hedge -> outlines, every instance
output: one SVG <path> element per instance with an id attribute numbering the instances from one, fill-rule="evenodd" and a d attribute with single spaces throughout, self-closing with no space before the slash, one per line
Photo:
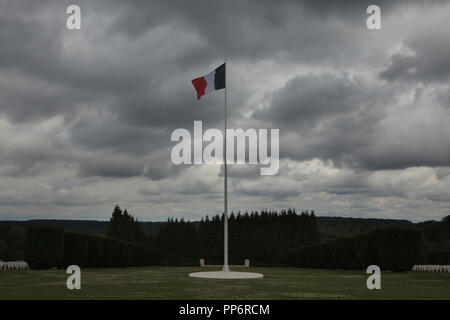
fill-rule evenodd
<path id="1" fill-rule="evenodd" d="M 103 238 L 91 235 L 85 234 L 65 232 L 61 229 L 44 227 L 35 227 L 27 229 L 26 242 L 26 258 L 31 268 L 37 269 L 41 268 L 58 267 L 66 267 L 73 264 L 82 267 L 112 267 L 145 266 L 157 264 L 159 255 L 157 250 L 143 245 L 110 238 Z"/>
<path id="2" fill-rule="evenodd" d="M 67 266 L 71 265 L 77 265 L 81 267 L 86 267 L 88 261 L 89 239 L 88 235 L 73 233 L 64 233 L 64 243 L 63 266 L 67 267 Z"/>
<path id="3" fill-rule="evenodd" d="M 105 267 L 106 265 L 106 255 L 104 247 L 104 239 L 94 236 L 88 236 L 88 242 L 87 263 L 87 267 Z"/>
<path id="4" fill-rule="evenodd" d="M 34 227 L 28 229 L 26 233 L 25 244 L 25 256 L 29 266 L 34 269 L 44 269 L 52 267 L 60 267 L 63 258 L 64 246 L 64 233 L 63 229 L 50 227 Z"/>
<path id="5" fill-rule="evenodd" d="M 449 265 L 450 263 L 450 249 L 429 249 L 427 250 L 423 250 L 421 253 L 421 259 L 420 264 L 437 265 Z"/>
<path id="6" fill-rule="evenodd" d="M 299 267 L 321 268 L 364 269 L 368 266 L 374 264 L 378 265 L 383 270 L 401 271 L 410 270 L 417 261 L 420 243 L 422 238 L 419 230 L 412 229 L 392 228 L 386 228 L 373 231 L 368 234 L 345 238 L 341 238 L 336 240 L 304 246 L 294 249 L 289 250 L 288 256 L 289 264 Z"/>

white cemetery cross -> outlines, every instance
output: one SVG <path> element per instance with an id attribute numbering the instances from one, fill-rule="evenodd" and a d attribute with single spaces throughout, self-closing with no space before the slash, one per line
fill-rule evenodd
<path id="1" fill-rule="evenodd" d="M 23 261 L 7 261 L 9 262 L 0 261 L 0 270 L 28 270 L 29 268 L 27 262 Z"/>
<path id="2" fill-rule="evenodd" d="M 417 272 L 450 272 L 450 265 L 414 265 L 412 269 L 412 271 Z"/>
<path id="3" fill-rule="evenodd" d="M 28 263 L 25 261 L 20 261 L 21 265 L 21 268 L 24 270 L 28 270 L 29 268 Z"/>

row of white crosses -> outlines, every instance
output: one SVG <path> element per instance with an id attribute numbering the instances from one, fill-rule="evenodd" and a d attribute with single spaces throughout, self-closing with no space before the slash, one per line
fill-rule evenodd
<path id="1" fill-rule="evenodd" d="M 12 261 L 6 262 L 0 261 L 0 270 L 28 270 L 29 268 L 27 262 L 23 261 Z"/>
<path id="2" fill-rule="evenodd" d="M 417 272 L 450 272 L 450 265 L 414 265 L 412 269 L 412 271 Z"/>

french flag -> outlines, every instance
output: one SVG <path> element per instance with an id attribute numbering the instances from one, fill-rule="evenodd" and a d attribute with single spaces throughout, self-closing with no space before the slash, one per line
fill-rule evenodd
<path id="1" fill-rule="evenodd" d="M 197 92 L 197 99 L 200 99 L 204 95 L 212 91 L 226 88 L 225 87 L 226 64 L 224 63 L 213 71 L 204 76 L 194 79 L 191 81 L 194 87 Z"/>

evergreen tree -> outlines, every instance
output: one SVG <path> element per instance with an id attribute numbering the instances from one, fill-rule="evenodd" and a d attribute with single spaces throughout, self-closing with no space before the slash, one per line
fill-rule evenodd
<path id="1" fill-rule="evenodd" d="M 128 213 L 126 208 L 123 212 L 117 204 L 112 214 L 112 216 L 108 225 L 107 236 L 121 240 L 137 243 L 147 244 L 148 238 L 141 229 L 139 223 L 133 216 Z"/>

